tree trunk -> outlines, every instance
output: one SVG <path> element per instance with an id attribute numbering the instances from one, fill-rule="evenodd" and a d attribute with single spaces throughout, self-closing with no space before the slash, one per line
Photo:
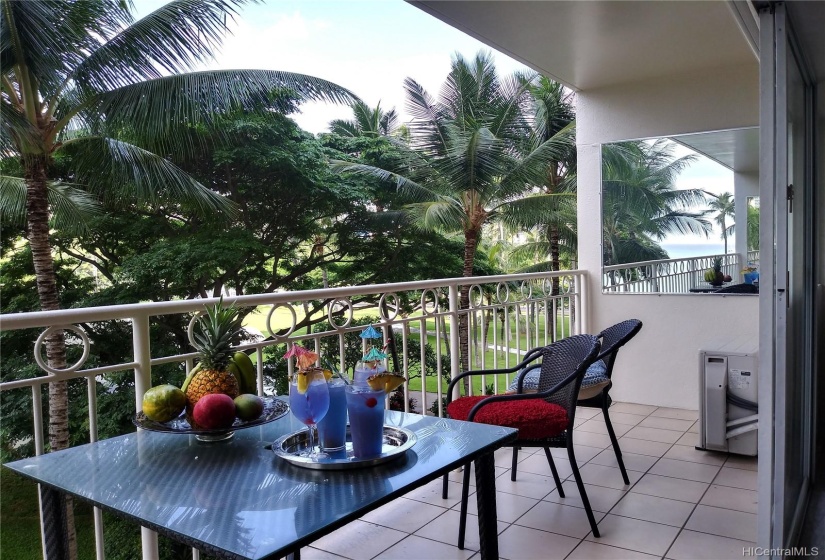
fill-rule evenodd
<path id="1" fill-rule="evenodd" d="M 49 216 L 46 168 L 47 164 L 46 155 L 31 155 L 24 158 L 24 176 L 26 184 L 27 235 L 32 255 L 41 310 L 51 311 L 60 309 L 58 290 L 49 237 Z M 53 451 L 67 448 L 69 444 L 68 415 L 68 389 L 66 380 L 49 384 L 48 417 L 49 448 Z M 57 331 L 46 338 L 46 353 L 49 366 L 54 369 L 63 369 L 67 368 L 65 339 L 62 331 Z M 77 548 L 71 499 L 66 499 L 69 556 L 73 559 L 77 557 Z"/>
<path id="2" fill-rule="evenodd" d="M 480 236 L 480 231 L 476 229 L 465 230 L 465 243 L 464 254 L 463 277 L 473 277 L 473 269 L 474 259 Z M 459 337 L 460 367 L 461 371 L 466 371 L 470 370 L 469 363 L 469 318 L 468 314 L 461 314 L 459 317 Z M 465 310 L 469 309 L 469 299 L 470 285 L 466 284 L 461 287 L 459 306 L 460 310 Z M 465 378 L 465 394 L 469 394 L 469 378 Z"/>

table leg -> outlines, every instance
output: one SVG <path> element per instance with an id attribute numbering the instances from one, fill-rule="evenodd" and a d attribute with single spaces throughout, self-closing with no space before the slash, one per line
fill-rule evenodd
<path id="1" fill-rule="evenodd" d="M 475 460 L 476 489 L 480 545 L 480 555 L 483 560 L 499 559 L 498 547 L 496 499 L 494 458 L 493 452 L 481 456 Z"/>
<path id="2" fill-rule="evenodd" d="M 66 522 L 66 499 L 62 493 L 40 484 L 41 513 L 46 560 L 68 560 L 68 532 Z"/>

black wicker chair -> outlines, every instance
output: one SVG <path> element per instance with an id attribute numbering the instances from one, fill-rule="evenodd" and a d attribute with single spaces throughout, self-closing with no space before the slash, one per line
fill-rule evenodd
<path id="1" fill-rule="evenodd" d="M 597 358 L 600 346 L 597 337 L 590 335 L 576 335 L 531 351 L 521 363 L 511 368 L 463 372 L 449 383 L 447 411 L 451 418 L 474 421 L 519 428 L 519 436 L 511 445 L 516 449 L 522 447 L 542 447 L 545 451 L 559 495 L 564 498 L 564 492 L 549 447 L 566 447 L 576 483 L 594 536 L 599 537 L 598 528 L 576 462 L 573 444 L 573 427 L 578 393 L 586 370 Z M 523 369 L 527 371 L 539 369 L 538 390 L 534 392 L 472 397 L 463 397 L 452 401 L 453 390 L 467 376 L 486 374 L 512 373 Z M 458 546 L 463 550 L 465 533 L 470 469 L 464 466 Z M 445 475 L 443 495 L 446 499 L 447 479 Z"/>
<path id="2" fill-rule="evenodd" d="M 716 294 L 722 293 L 735 294 L 758 294 L 759 292 L 758 286 L 756 286 L 753 284 L 743 283 L 735 284 L 721 288 L 712 292 Z"/>

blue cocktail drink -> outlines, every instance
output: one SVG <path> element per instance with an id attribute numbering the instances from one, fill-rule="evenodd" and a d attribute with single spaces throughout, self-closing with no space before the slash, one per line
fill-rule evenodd
<path id="1" fill-rule="evenodd" d="M 362 362 L 358 362 L 355 367 L 353 377 L 353 385 L 367 385 L 367 378 L 375 374 L 385 372 L 386 368 L 383 364 L 379 363 L 372 367 L 370 364 Z"/>
<path id="2" fill-rule="evenodd" d="M 315 425 L 324 418 L 328 411 L 330 404 L 329 390 L 325 376 L 320 368 L 315 368 L 308 370 L 295 372 L 290 383 L 289 401 L 292 414 L 308 427 L 307 450 L 305 454 L 312 458 L 322 455 L 314 452 L 315 437 L 314 432 Z"/>
<path id="3" fill-rule="evenodd" d="M 353 453 L 355 457 L 362 458 L 380 455 L 382 450 L 385 400 L 386 394 L 383 389 L 373 390 L 369 386 L 357 385 L 346 386 L 346 398 L 352 439 Z"/>
<path id="4" fill-rule="evenodd" d="M 327 413 L 322 420 L 318 423 L 318 427 L 321 449 L 326 452 L 332 452 L 344 449 L 346 440 L 347 402 L 345 394 L 346 383 L 340 379 L 331 379 L 328 384 L 330 404 Z"/>

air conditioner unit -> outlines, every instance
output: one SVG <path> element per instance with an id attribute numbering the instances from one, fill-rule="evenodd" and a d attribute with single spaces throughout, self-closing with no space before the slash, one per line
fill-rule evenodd
<path id="1" fill-rule="evenodd" d="M 758 443 L 757 439 L 758 417 L 757 403 L 758 397 L 758 350 L 755 342 L 749 337 L 745 339 L 738 339 L 719 346 L 714 350 L 701 350 L 699 354 L 700 374 L 699 442 L 698 449 L 720 451 L 753 456 L 757 455 Z"/>

